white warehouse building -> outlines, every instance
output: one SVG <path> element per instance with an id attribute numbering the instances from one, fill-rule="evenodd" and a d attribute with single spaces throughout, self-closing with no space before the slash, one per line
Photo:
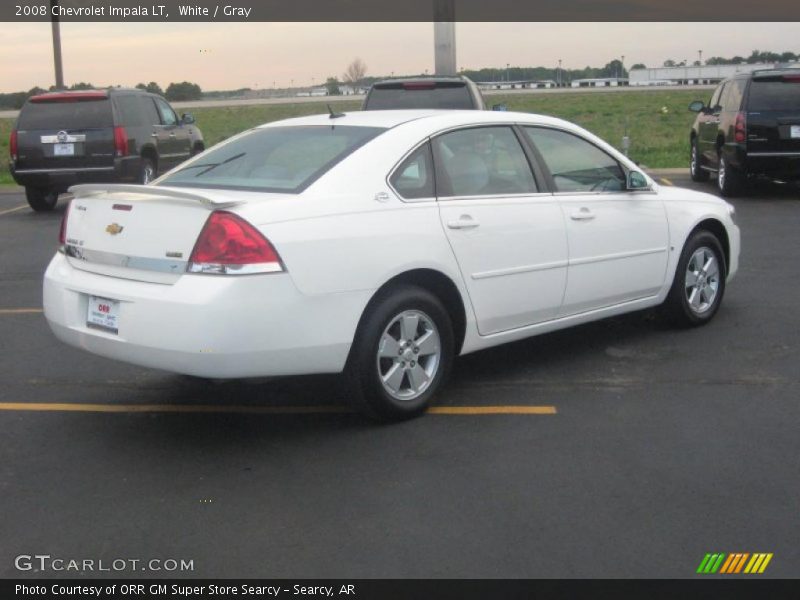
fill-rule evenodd
<path id="1" fill-rule="evenodd" d="M 800 63 L 785 63 L 781 64 L 769 63 L 754 64 L 685 66 L 636 69 L 629 72 L 630 86 L 677 85 L 694 85 L 715 84 L 738 73 L 744 73 L 762 69 L 771 69 L 779 66 L 788 67 L 800 67 Z"/>

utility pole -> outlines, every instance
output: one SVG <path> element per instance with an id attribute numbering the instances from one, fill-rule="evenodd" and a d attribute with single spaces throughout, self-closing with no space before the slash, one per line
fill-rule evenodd
<path id="1" fill-rule="evenodd" d="M 557 87 L 561 88 L 562 80 L 562 70 L 561 72 L 562 59 L 558 59 L 558 64 L 557 83 Z"/>
<path id="2" fill-rule="evenodd" d="M 434 28 L 434 74 L 441 76 L 452 76 L 457 74 L 455 23 L 455 9 L 454 0 L 434 0 L 433 14 Z"/>
<path id="3" fill-rule="evenodd" d="M 50 7 L 53 47 L 53 51 L 55 72 L 55 85 L 56 89 L 61 90 L 65 88 L 63 74 L 61 46 L 60 31 L 60 24 L 57 10 L 53 9 L 59 5 L 59 0 L 50 0 Z"/>

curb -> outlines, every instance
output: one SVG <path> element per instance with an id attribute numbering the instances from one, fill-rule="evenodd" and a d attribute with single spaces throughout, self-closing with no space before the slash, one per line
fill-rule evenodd
<path id="1" fill-rule="evenodd" d="M 20 194 L 24 193 L 24 187 L 12 185 L 7 186 L 5 185 L 0 185 L 0 195 L 11 194 Z"/>
<path id="2" fill-rule="evenodd" d="M 682 175 L 690 173 L 688 167 L 676 168 L 664 168 L 652 169 L 644 167 L 644 169 L 648 174 L 656 176 Z"/>

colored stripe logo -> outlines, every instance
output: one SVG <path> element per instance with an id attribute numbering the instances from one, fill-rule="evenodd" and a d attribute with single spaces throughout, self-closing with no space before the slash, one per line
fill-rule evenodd
<path id="1" fill-rule="evenodd" d="M 738 574 L 742 573 L 747 574 L 762 574 L 773 557 L 773 553 L 707 553 L 704 557 L 697 569 L 696 573 L 701 574 Z"/>

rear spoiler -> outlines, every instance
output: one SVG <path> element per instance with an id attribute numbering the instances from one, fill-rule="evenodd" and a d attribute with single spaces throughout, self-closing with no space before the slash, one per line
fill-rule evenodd
<path id="1" fill-rule="evenodd" d="M 68 191 L 77 199 L 117 193 L 143 195 L 155 198 L 168 198 L 198 202 L 211 209 L 216 209 L 234 206 L 243 202 L 236 200 L 219 200 L 208 195 L 180 190 L 173 188 L 149 185 L 121 184 L 82 184 L 71 186 Z"/>

